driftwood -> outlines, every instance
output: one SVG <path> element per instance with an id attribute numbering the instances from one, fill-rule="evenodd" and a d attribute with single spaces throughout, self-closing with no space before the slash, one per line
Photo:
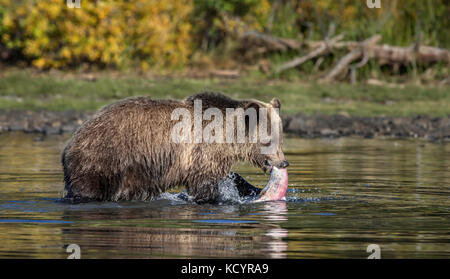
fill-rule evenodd
<path id="1" fill-rule="evenodd" d="M 370 47 L 375 44 L 381 40 L 381 35 L 376 35 L 364 41 L 357 47 L 340 59 L 336 66 L 322 79 L 319 81 L 324 82 L 328 82 L 333 80 L 345 71 L 347 71 L 349 64 L 363 56 L 365 52 L 370 51 Z M 365 56 L 369 56 L 366 53 Z"/>
<path id="2" fill-rule="evenodd" d="M 369 60 L 369 58 L 368 51 L 363 51 L 363 58 L 359 63 L 352 65 L 350 65 L 350 75 L 351 83 L 354 84 L 356 83 L 356 69 L 360 68 L 367 64 L 367 63 Z"/>
<path id="3" fill-rule="evenodd" d="M 374 58 L 378 59 L 378 62 L 382 64 L 408 64 L 414 62 L 425 64 L 436 62 L 450 63 L 450 50 L 427 46 L 418 46 L 414 45 L 407 47 L 392 46 L 385 44 L 382 45 L 374 45 L 370 46 L 371 50 L 372 50 L 370 58 Z M 350 50 L 358 47 L 360 43 L 351 41 L 345 41 L 343 42 L 337 42 L 333 47 L 337 49 L 348 49 Z"/>
<path id="4" fill-rule="evenodd" d="M 370 59 L 374 59 L 381 65 L 393 65 L 395 69 L 400 65 L 409 65 L 413 63 L 423 64 L 424 65 L 439 62 L 450 64 L 450 51 L 434 47 L 424 46 L 418 46 L 414 45 L 409 47 L 402 47 L 385 45 L 375 45 L 381 38 L 379 36 L 377 41 L 373 41 L 369 43 L 364 43 L 347 42 L 340 45 L 338 44 L 334 47 L 348 47 L 351 51 L 339 61 L 337 65 L 320 81 L 325 82 L 329 82 L 334 80 L 349 67 L 351 70 L 351 80 L 353 84 L 355 81 L 355 69 L 364 66 Z M 363 59 L 361 62 L 353 66 L 349 66 L 351 62 L 360 58 L 364 54 Z M 375 40 L 375 36 L 371 38 Z"/>
<path id="5" fill-rule="evenodd" d="M 324 55 L 330 52 L 333 47 L 335 43 L 343 38 L 343 35 L 338 35 L 330 40 L 326 40 L 322 42 L 318 45 L 316 49 L 312 50 L 311 52 L 304 56 L 295 58 L 295 59 L 282 65 L 278 68 L 276 69 L 276 73 L 279 73 L 285 70 L 295 67 L 299 66 L 309 60 L 319 56 Z"/>
<path id="6" fill-rule="evenodd" d="M 378 45 L 378 42 L 382 39 L 380 35 L 373 36 L 361 42 L 353 41 L 342 41 L 344 35 L 339 35 L 332 38 L 319 41 L 304 40 L 301 42 L 291 39 L 286 39 L 255 31 L 249 31 L 241 34 L 240 38 L 242 41 L 244 49 L 261 54 L 270 51 L 275 51 L 282 52 L 290 50 L 309 49 L 306 55 L 297 57 L 275 68 L 274 72 L 278 74 L 286 70 L 300 66 L 306 62 L 315 59 L 314 71 L 317 71 L 324 60 L 324 57 L 333 53 L 337 50 L 347 50 L 347 52 L 320 81 L 323 82 L 331 82 L 347 74 L 349 70 L 352 83 L 356 82 L 356 70 L 364 66 L 371 60 L 376 60 L 379 65 L 391 65 L 395 69 L 402 65 L 420 64 L 423 65 L 439 62 L 450 64 L 450 50 L 420 45 L 420 41 L 414 45 L 407 47 L 391 46 L 386 44 Z M 356 64 L 351 64 L 359 60 Z"/>
<path id="7" fill-rule="evenodd" d="M 427 64 L 435 62 L 441 62 L 450 63 L 450 51 L 434 47 L 425 46 L 421 46 L 417 47 L 415 45 L 408 47 L 398 47 L 386 45 L 379 46 L 372 46 L 372 57 L 377 59 L 380 64 L 407 64 L 415 62 L 423 64 Z"/>

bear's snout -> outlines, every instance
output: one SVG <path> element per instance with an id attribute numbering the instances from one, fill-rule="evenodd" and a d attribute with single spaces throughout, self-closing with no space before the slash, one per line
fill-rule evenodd
<path id="1" fill-rule="evenodd" d="M 277 167 L 278 168 L 287 168 L 289 166 L 289 162 L 286 160 L 284 160 L 277 164 L 274 162 L 270 162 L 269 160 L 265 160 L 264 165 L 264 169 L 270 171 L 273 166 Z"/>
<path id="2" fill-rule="evenodd" d="M 289 166 L 289 162 L 286 160 L 282 161 L 279 165 L 279 168 L 287 168 Z"/>

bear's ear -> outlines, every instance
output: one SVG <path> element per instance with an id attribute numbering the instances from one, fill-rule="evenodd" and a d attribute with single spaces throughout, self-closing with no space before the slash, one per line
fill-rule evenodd
<path id="1" fill-rule="evenodd" d="M 245 110 L 249 108 L 253 108 L 258 112 L 261 107 L 262 107 L 264 106 L 259 103 L 254 101 L 250 101 L 245 105 L 244 110 Z"/>
<path id="2" fill-rule="evenodd" d="M 275 108 L 281 109 L 281 104 L 279 99 L 277 98 L 273 98 L 270 102 L 271 105 Z"/>
<path id="3" fill-rule="evenodd" d="M 263 104 L 252 100 L 247 102 L 244 106 L 244 110 L 247 111 L 247 109 L 249 109 L 253 108 L 255 111 L 254 117 L 253 119 L 257 122 L 255 123 L 251 123 L 250 120 L 250 115 L 245 115 L 245 127 L 246 131 L 245 133 L 247 137 L 251 133 L 253 133 L 257 131 L 257 127 L 253 125 L 258 125 L 259 123 L 259 109 L 265 107 Z"/>
<path id="4" fill-rule="evenodd" d="M 251 108 L 255 109 L 256 115 L 256 119 L 258 123 L 259 121 L 259 109 L 261 108 L 265 108 L 266 106 L 260 102 L 254 101 L 251 100 L 246 103 L 244 107 L 244 110 Z"/>

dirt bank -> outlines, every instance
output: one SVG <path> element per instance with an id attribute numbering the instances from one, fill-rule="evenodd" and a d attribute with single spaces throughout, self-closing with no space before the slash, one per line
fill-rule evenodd
<path id="1" fill-rule="evenodd" d="M 378 137 L 410 138 L 421 138 L 432 141 L 450 141 L 450 116 L 440 118 L 436 117 L 419 116 L 413 117 L 356 117 L 345 115 L 319 115 L 309 116 L 299 114 L 295 115 L 283 115 L 283 124 L 285 133 L 291 135 L 312 138 L 329 138 L 349 136 L 359 136 L 367 138 Z M 71 133 L 86 119 L 94 114 L 91 112 L 69 111 L 0 111 L 0 132 L 15 131 L 22 131 L 28 133 L 40 133 L 48 135 L 54 134 Z"/>
<path id="2" fill-rule="evenodd" d="M 418 138 L 422 138 L 433 141 L 450 140 L 450 116 L 441 118 L 435 117 L 418 116 L 412 117 L 352 117 L 345 115 L 323 115 L 307 116 L 300 114 L 292 116 L 284 116 L 283 121 L 284 131 L 289 134 L 312 138 L 325 137 L 360 136 L 367 138 L 378 137 L 385 137 L 406 138 L 411 137 Z"/>

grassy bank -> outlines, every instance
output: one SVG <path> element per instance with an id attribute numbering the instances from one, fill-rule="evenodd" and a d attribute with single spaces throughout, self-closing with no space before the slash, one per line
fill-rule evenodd
<path id="1" fill-rule="evenodd" d="M 269 81 L 250 78 L 245 78 L 237 80 L 215 79 L 167 78 L 150 78 L 128 75 L 119 77 L 112 74 L 104 74 L 88 79 L 79 75 L 51 74 L 53 73 L 38 74 L 28 71 L 17 71 L 0 74 L 0 110 L 14 109 L 19 110 L 95 110 L 116 100 L 131 96 L 147 95 L 156 98 L 182 98 L 203 90 L 220 91 L 236 98 L 253 98 L 268 101 L 273 97 L 277 97 L 281 100 L 283 112 L 294 113 L 301 112 L 305 114 L 327 114 L 346 113 L 357 116 L 406 116 L 419 115 L 442 116 L 450 114 L 450 87 L 428 87 L 409 85 L 403 87 L 393 86 L 379 86 L 360 84 L 354 86 L 346 84 L 321 85 L 308 82 Z"/>

